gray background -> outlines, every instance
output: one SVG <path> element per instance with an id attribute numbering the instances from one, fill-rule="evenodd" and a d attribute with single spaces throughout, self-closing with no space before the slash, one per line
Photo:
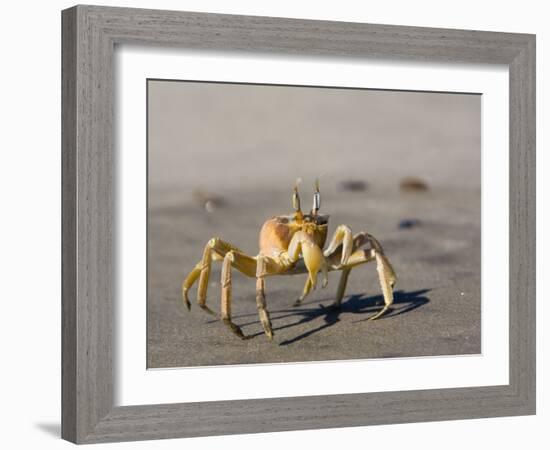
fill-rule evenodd
<path id="1" fill-rule="evenodd" d="M 476 353 L 480 353 L 480 95 L 469 95 L 159 81 L 149 81 L 148 344 L 148 367 L 158 367 Z M 199 259 L 206 241 L 217 235 L 255 256 L 260 225 L 271 215 L 290 212 L 290 191 L 297 176 L 303 177 L 302 196 L 305 207 L 309 207 L 314 177 L 321 175 L 322 211 L 331 214 L 331 233 L 337 224 L 346 223 L 355 231 L 367 229 L 380 239 L 398 275 L 395 310 L 380 321 L 366 322 L 381 300 L 374 262 L 353 271 L 341 313 L 326 310 L 333 298 L 338 278 L 333 274 L 327 289 L 314 292 L 299 309 L 290 307 L 303 286 L 303 277 L 278 277 L 267 279 L 267 299 L 275 331 L 275 342 L 271 343 L 262 335 L 256 312 L 253 280 L 234 274 L 234 320 L 255 339 L 240 341 L 196 307 L 189 314 L 181 304 L 180 287 L 182 279 Z M 400 193 L 399 179 L 410 175 L 423 178 L 430 187 L 425 193 Z M 209 306 L 219 309 L 219 266 L 215 266 L 210 281 Z M 348 179 L 368 182 L 368 190 L 348 193 L 340 184 Z M 419 226 L 401 230 L 397 224 L 406 219 L 420 220 Z M 209 197 L 218 205 L 209 213 L 203 205 Z"/>

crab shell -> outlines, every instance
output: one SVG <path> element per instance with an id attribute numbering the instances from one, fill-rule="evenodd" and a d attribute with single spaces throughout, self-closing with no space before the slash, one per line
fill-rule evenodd
<path id="1" fill-rule="evenodd" d="M 316 215 L 308 214 L 301 217 L 297 215 L 283 215 L 270 218 L 263 225 L 260 232 L 259 241 L 260 254 L 267 256 L 275 256 L 283 252 L 287 251 L 291 240 L 296 232 L 302 230 L 312 236 L 314 241 L 321 249 L 324 247 L 327 236 L 329 215 Z"/>

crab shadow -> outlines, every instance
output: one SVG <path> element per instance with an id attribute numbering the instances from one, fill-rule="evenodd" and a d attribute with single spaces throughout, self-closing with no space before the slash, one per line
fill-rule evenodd
<path id="1" fill-rule="evenodd" d="M 296 307 L 274 310 L 271 314 L 273 324 L 281 320 L 292 317 L 298 317 L 297 321 L 273 327 L 274 331 L 293 328 L 322 318 L 323 323 L 317 327 L 309 330 L 295 337 L 283 341 L 278 344 L 284 346 L 297 342 L 334 325 L 340 321 L 340 316 L 344 314 L 368 315 L 353 322 L 356 323 L 366 321 L 382 308 L 384 303 L 383 295 L 369 296 L 362 294 L 354 294 L 344 299 L 339 308 L 323 305 L 322 303 L 315 307 Z M 384 320 L 410 312 L 424 305 L 430 301 L 424 294 L 428 293 L 431 289 L 423 289 L 414 291 L 394 291 L 394 302 L 392 306 L 378 321 Z M 238 324 L 242 326 L 257 324 L 257 319 L 250 322 Z M 264 332 L 259 332 L 248 337 L 252 338 L 259 336 Z M 245 314 L 234 318 L 251 316 L 256 314 Z"/>

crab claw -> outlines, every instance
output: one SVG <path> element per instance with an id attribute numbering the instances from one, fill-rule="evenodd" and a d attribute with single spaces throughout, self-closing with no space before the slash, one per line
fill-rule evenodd
<path id="1" fill-rule="evenodd" d="M 320 248 L 313 242 L 304 242 L 302 245 L 302 253 L 305 265 L 308 271 L 311 284 L 314 290 L 316 287 L 317 275 L 319 271 L 322 271 L 324 278 L 322 288 L 326 287 L 328 283 L 328 270 L 326 261 Z"/>

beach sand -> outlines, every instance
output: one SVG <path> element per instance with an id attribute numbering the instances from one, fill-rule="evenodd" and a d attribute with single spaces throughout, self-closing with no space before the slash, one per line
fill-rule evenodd
<path id="1" fill-rule="evenodd" d="M 276 92 L 265 87 L 235 86 L 155 82 L 150 84 L 148 255 L 147 364 L 150 368 L 443 355 L 474 354 L 481 352 L 481 327 L 480 96 L 368 91 L 339 91 L 335 94 L 315 96 L 314 89 L 287 88 Z M 352 271 L 340 312 L 331 310 L 339 274 L 331 272 L 327 289 L 317 288 L 299 308 L 291 306 L 301 292 L 306 276 L 278 276 L 266 278 L 267 303 L 276 336 L 271 343 L 262 332 L 255 303 L 255 280 L 233 271 L 233 319 L 251 339 L 239 340 L 219 321 L 196 306 L 196 285 L 191 292 L 192 310 L 186 310 L 181 297 L 181 281 L 199 260 L 207 240 L 218 236 L 254 256 L 258 251 L 258 233 L 263 222 L 273 215 L 291 213 L 291 190 L 296 176 L 303 175 L 302 202 L 309 209 L 315 174 L 321 174 L 322 213 L 330 215 L 329 237 L 338 224 L 348 224 L 355 233 L 365 229 L 379 239 L 398 276 L 393 311 L 377 321 L 366 320 L 380 309 L 383 302 L 374 261 Z M 208 292 L 208 306 L 220 311 L 220 262 L 214 262 Z M 398 188 L 401 178 L 416 175 L 427 182 L 427 192 L 403 192 Z M 365 188 L 354 191 L 342 187 L 349 180 L 365 181 Z"/>

